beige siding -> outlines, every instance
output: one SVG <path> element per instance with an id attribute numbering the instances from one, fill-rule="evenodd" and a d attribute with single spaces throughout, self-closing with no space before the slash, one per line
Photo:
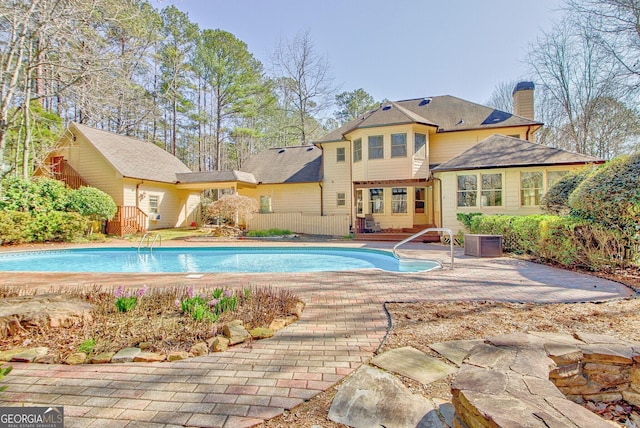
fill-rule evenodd
<path id="1" fill-rule="evenodd" d="M 527 127 L 517 127 L 513 128 L 503 128 L 454 132 L 439 133 L 430 135 L 429 148 L 430 157 L 429 164 L 439 164 L 445 162 L 458 155 L 485 139 L 494 134 L 511 135 L 515 136 L 519 134 L 519 138 L 526 139 Z"/>
<path id="2" fill-rule="evenodd" d="M 428 172 L 428 162 L 425 170 L 425 164 L 418 159 L 414 159 L 414 126 L 409 125 L 383 127 L 357 130 L 348 136 L 351 141 L 360 138 L 362 139 L 362 160 L 353 164 L 353 181 L 364 181 L 390 179 L 403 179 L 414 178 L 414 174 L 427 176 Z M 391 135 L 398 133 L 406 133 L 407 145 L 406 150 L 408 154 L 404 157 L 391 157 Z M 384 158 L 380 159 L 369 159 L 368 140 L 368 136 L 383 135 L 383 150 Z M 426 130 L 420 133 L 428 133 Z"/>
<path id="3" fill-rule="evenodd" d="M 542 214 L 541 206 L 521 206 L 520 195 L 521 185 L 520 176 L 521 172 L 543 172 L 544 192 L 548 191 L 547 173 L 551 171 L 567 171 L 582 168 L 583 166 L 575 166 L 557 165 L 559 166 L 510 168 L 435 173 L 435 177 L 442 180 L 442 215 L 443 227 L 450 228 L 455 234 L 459 230 L 465 230 L 456 217 L 457 213 L 468 213 L 477 212 L 487 215 L 497 214 L 516 215 Z M 457 207 L 457 175 L 482 174 L 488 174 L 503 173 L 503 205 L 499 207 L 483 207 L 478 205 L 474 207 Z"/>
<path id="4" fill-rule="evenodd" d="M 110 195 L 114 200 L 117 205 L 123 205 L 124 198 L 122 189 L 123 187 L 123 178 L 104 158 L 92 145 L 88 143 L 82 135 L 78 133 L 76 141 L 70 141 L 71 144 L 68 150 L 68 159 L 69 165 L 77 171 L 91 186 L 99 189 Z"/>
<path id="5" fill-rule="evenodd" d="M 160 214 L 160 219 L 156 220 L 148 219 L 147 226 L 149 230 L 186 226 L 187 202 L 193 204 L 192 197 L 188 191 L 180 191 L 176 190 L 175 185 L 155 182 L 145 182 L 140 184 L 138 190 L 139 200 L 137 205 L 142 211 L 148 215 L 150 214 L 150 199 L 155 196 L 158 200 L 158 214 Z M 124 192 L 126 197 L 125 200 L 125 205 L 136 206 L 136 187 L 140 182 L 136 180 L 127 179 Z M 193 217 L 194 213 L 188 213 Z M 192 205 L 191 210 L 194 209 Z"/>
<path id="6" fill-rule="evenodd" d="M 352 205 L 352 189 L 350 169 L 351 157 L 349 142 L 345 142 L 324 144 L 323 146 L 323 169 L 324 173 L 323 194 L 323 214 L 327 215 L 350 214 Z M 345 162 L 337 162 L 337 149 L 342 147 L 345 151 Z M 338 193 L 345 193 L 345 206 L 337 206 L 337 199 Z"/>
<path id="7" fill-rule="evenodd" d="M 261 196 L 270 196 L 272 212 L 277 213 L 299 212 L 308 215 L 321 215 L 321 190 L 320 183 L 293 183 L 291 184 L 270 184 L 258 185 L 256 189 L 244 189 L 239 192 L 241 195 L 254 198 L 259 204 Z"/>

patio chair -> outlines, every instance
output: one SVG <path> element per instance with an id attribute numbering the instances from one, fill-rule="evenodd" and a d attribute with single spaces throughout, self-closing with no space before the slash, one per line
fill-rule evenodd
<path id="1" fill-rule="evenodd" d="M 381 232 L 381 228 L 379 222 L 375 222 L 374 218 L 372 214 L 365 214 L 365 223 L 364 228 L 365 232 L 370 233 Z"/>

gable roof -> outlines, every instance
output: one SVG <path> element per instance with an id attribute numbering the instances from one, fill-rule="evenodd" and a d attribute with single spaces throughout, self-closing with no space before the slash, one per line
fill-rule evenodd
<path id="1" fill-rule="evenodd" d="M 330 133 L 317 142 L 319 143 L 343 141 L 346 134 L 355 130 L 364 128 L 416 123 L 437 127 L 437 132 L 442 132 L 522 126 L 541 126 L 543 123 L 461 99 L 453 96 L 438 96 L 383 103 L 380 107 L 365 114 Z"/>
<path id="2" fill-rule="evenodd" d="M 179 183 L 201 183 L 224 182 L 241 182 L 253 184 L 257 184 L 257 181 L 253 175 L 253 174 L 235 170 L 228 170 L 226 171 L 213 171 L 201 172 L 177 173 L 176 176 Z"/>
<path id="3" fill-rule="evenodd" d="M 242 166 L 242 170 L 253 175 L 258 182 L 267 184 L 286 183 L 297 183 L 320 182 L 322 179 L 322 150 L 312 145 L 299 146 L 267 149 L 257 154 L 246 160 Z"/>
<path id="4" fill-rule="evenodd" d="M 70 128 L 84 136 L 116 171 L 125 177 L 146 180 L 170 183 L 177 183 L 176 173 L 188 173 L 192 171 L 176 157 L 152 143 L 75 123 L 71 123 Z"/>
<path id="5" fill-rule="evenodd" d="M 455 157 L 433 168 L 433 172 L 447 171 L 497 168 L 501 167 L 534 166 L 591 163 L 599 163 L 604 162 L 596 157 L 571 152 L 504 135 L 494 134 Z"/>

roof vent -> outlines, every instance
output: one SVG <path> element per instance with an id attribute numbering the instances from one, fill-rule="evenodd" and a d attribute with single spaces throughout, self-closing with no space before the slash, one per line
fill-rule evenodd
<path id="1" fill-rule="evenodd" d="M 308 152 L 313 150 L 315 148 L 312 146 L 309 147 L 305 150 Z"/>
<path id="2" fill-rule="evenodd" d="M 462 119 L 460 119 L 456 124 L 456 125 L 460 125 L 464 124 L 464 120 Z"/>
<path id="3" fill-rule="evenodd" d="M 430 98 L 423 98 L 419 104 L 419 106 L 423 106 L 428 104 L 433 100 Z"/>
<path id="4" fill-rule="evenodd" d="M 386 111 L 391 109 L 393 107 L 389 104 L 385 105 L 382 108 L 383 111 Z"/>
<path id="5" fill-rule="evenodd" d="M 280 154 L 285 152 L 287 150 L 283 148 L 279 150 L 278 153 Z"/>

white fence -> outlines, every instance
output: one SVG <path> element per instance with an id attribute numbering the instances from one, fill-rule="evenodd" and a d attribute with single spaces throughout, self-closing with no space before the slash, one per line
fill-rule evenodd
<path id="1" fill-rule="evenodd" d="M 248 230 L 267 230 L 271 228 L 286 229 L 295 233 L 321 235 L 344 236 L 348 235 L 350 231 L 350 217 L 347 215 L 333 215 L 329 216 L 309 215 L 304 215 L 301 213 L 274 213 L 270 214 L 256 214 L 250 219 L 246 221 Z"/>

